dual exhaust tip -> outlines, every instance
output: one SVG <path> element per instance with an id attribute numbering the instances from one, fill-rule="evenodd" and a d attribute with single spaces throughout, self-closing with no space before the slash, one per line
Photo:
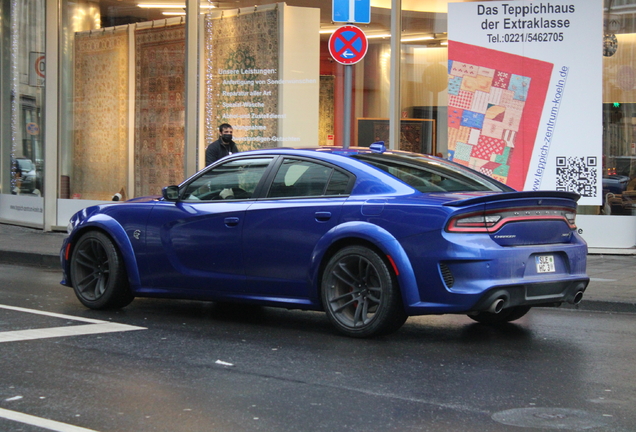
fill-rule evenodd
<path id="1" fill-rule="evenodd" d="M 503 310 L 506 305 L 508 299 L 504 295 L 494 300 L 491 304 L 486 310 L 487 312 L 495 314 L 499 313 Z M 584 290 L 579 289 L 575 294 L 568 302 L 569 303 L 575 305 L 580 304 L 583 298 Z"/>

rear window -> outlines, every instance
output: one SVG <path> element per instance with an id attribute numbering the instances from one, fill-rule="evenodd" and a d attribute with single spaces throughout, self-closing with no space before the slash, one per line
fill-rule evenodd
<path id="1" fill-rule="evenodd" d="M 367 163 L 393 176 L 417 190 L 424 193 L 445 192 L 490 191 L 514 191 L 510 187 L 478 172 L 441 159 L 421 157 L 416 155 L 383 153 L 385 154 L 362 153 L 350 156 Z"/>

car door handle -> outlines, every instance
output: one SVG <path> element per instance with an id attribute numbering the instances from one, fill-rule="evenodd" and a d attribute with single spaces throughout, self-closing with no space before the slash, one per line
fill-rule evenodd
<path id="1" fill-rule="evenodd" d="M 225 225 L 229 227 L 237 226 L 239 223 L 239 218 L 237 217 L 228 217 L 224 219 Z"/>
<path id="2" fill-rule="evenodd" d="M 331 216 L 331 212 L 321 211 L 319 211 L 315 213 L 315 219 L 318 221 L 326 221 L 330 219 L 332 215 Z"/>

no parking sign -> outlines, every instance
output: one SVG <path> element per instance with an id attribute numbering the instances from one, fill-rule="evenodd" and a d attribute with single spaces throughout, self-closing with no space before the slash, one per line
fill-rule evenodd
<path id="1" fill-rule="evenodd" d="M 346 25 L 337 29 L 331 36 L 329 40 L 329 51 L 333 58 L 338 62 L 345 65 L 351 65 L 356 63 L 363 59 L 368 49 L 368 42 L 365 34 L 360 28 L 350 25 Z"/>

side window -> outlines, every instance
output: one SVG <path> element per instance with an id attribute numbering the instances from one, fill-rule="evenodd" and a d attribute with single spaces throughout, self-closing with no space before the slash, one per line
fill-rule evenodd
<path id="1" fill-rule="evenodd" d="M 193 201 L 232 200 L 237 200 L 250 199 L 267 168 L 273 158 L 256 158 L 254 159 L 244 159 L 231 161 L 207 171 L 186 186 L 182 194 L 182 200 Z"/>
<path id="2" fill-rule="evenodd" d="M 347 190 L 350 180 L 349 176 L 339 171 L 334 170 L 330 180 L 327 188 L 326 195 L 342 195 L 347 194 Z"/>
<path id="3" fill-rule="evenodd" d="M 348 177 L 330 167 L 320 164 L 304 160 L 285 159 L 281 165 L 270 188 L 268 195 L 269 198 L 291 197 L 303 197 L 318 196 L 345 193 L 348 182 Z"/>

